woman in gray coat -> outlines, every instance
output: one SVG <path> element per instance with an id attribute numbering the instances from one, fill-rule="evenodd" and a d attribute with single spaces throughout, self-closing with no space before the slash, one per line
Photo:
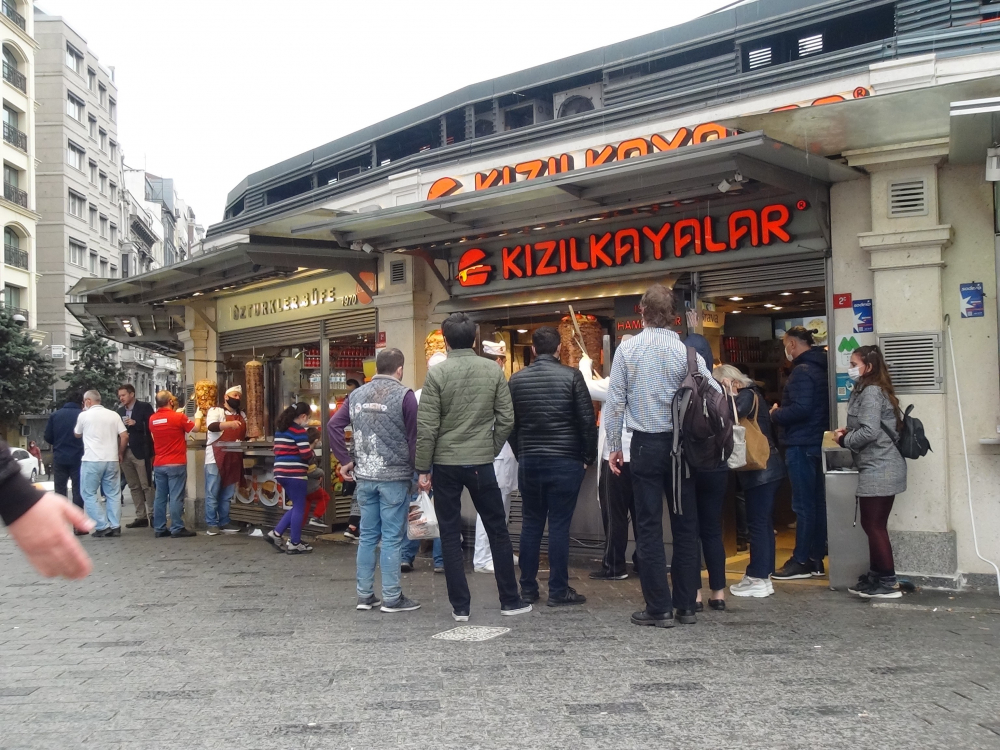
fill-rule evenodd
<path id="1" fill-rule="evenodd" d="M 856 383 L 848 404 L 847 426 L 836 431 L 839 443 L 852 451 L 859 474 L 857 493 L 862 526 L 868 537 L 870 553 L 870 570 L 850 591 L 865 598 L 901 598 L 896 579 L 892 551 L 886 525 L 896 496 L 906 490 L 906 464 L 896 445 L 901 424 L 901 412 L 883 355 L 877 346 L 862 346 L 851 355 L 848 375 Z"/>

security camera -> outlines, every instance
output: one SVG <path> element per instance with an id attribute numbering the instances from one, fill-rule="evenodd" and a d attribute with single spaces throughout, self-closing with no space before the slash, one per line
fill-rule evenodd
<path id="1" fill-rule="evenodd" d="M 364 252 L 369 254 L 373 252 L 375 248 L 371 245 L 369 243 L 365 243 L 362 245 L 362 249 Z"/>
<path id="2" fill-rule="evenodd" d="M 360 240 L 356 240 L 351 243 L 350 248 L 354 251 L 358 251 L 362 250 L 362 244 L 363 244 Z"/>
<path id="3" fill-rule="evenodd" d="M 724 179 L 718 184 L 718 190 L 723 193 L 728 192 L 732 186 L 730 182 Z"/>

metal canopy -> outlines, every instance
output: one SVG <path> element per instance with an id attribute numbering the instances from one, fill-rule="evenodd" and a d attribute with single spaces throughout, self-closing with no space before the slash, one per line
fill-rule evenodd
<path id="1" fill-rule="evenodd" d="M 323 219 L 317 214 L 299 215 L 264 224 L 250 230 L 258 235 L 333 237 L 344 247 L 360 240 L 382 250 L 405 249 L 476 234 L 524 228 L 530 224 L 588 216 L 597 213 L 707 196 L 724 197 L 717 187 L 724 178 L 731 182 L 735 172 L 786 191 L 824 192 L 829 184 L 861 177 L 861 172 L 840 163 L 812 155 L 755 132 L 599 166 L 557 174 L 480 191 L 471 191 L 441 199 Z"/>
<path id="2" fill-rule="evenodd" d="M 1000 141 L 1000 97 L 984 99 L 951 102 L 949 161 L 958 164 L 983 164 L 986 157 L 986 151 Z"/>
<path id="3" fill-rule="evenodd" d="M 177 335 L 179 331 L 184 329 L 184 307 L 173 305 L 153 305 L 102 303 L 104 304 L 70 303 L 65 306 L 86 328 L 120 343 L 134 345 L 169 354 L 180 352 L 184 348 Z"/>

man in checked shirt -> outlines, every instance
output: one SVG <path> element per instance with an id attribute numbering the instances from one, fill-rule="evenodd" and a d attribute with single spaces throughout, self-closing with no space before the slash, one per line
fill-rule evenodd
<path id="1" fill-rule="evenodd" d="M 673 503 L 668 503 L 674 551 L 671 572 L 674 588 L 673 597 L 667 580 L 662 521 L 664 492 L 670 497 L 674 489 L 671 452 L 673 433 L 671 406 L 674 395 L 687 374 L 687 348 L 675 332 L 667 328 L 674 312 L 674 293 L 662 285 L 653 285 L 643 296 L 640 305 L 645 330 L 620 346 L 614 357 L 605 412 L 607 438 L 610 446 L 609 466 L 615 474 L 620 473 L 623 462 L 621 443 L 622 427 L 632 432 L 631 468 L 638 535 L 636 541 L 640 566 L 639 577 L 647 607 L 631 616 L 633 624 L 663 627 L 675 626 L 674 609 L 679 623 L 690 624 L 696 622 L 695 605 L 700 567 L 696 500 L 693 475 L 681 480 L 680 513 L 675 513 Z M 708 365 L 699 354 L 697 358 L 699 370 L 716 390 L 722 390 L 712 377 Z"/>

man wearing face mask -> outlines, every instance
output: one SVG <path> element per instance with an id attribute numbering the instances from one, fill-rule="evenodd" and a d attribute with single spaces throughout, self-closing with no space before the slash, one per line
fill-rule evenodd
<path id="1" fill-rule="evenodd" d="M 817 331 L 795 326 L 786 331 L 783 342 L 787 359 L 792 362 L 792 370 L 786 383 L 780 404 L 772 407 L 770 415 L 772 422 L 784 428 L 785 458 L 792 489 L 792 507 L 796 515 L 796 542 L 792 557 L 773 576 L 776 581 L 824 576 L 823 563 L 827 540 L 827 525 L 824 480 L 821 459 L 821 446 L 824 432 L 829 429 L 829 412 L 827 355 L 822 348 L 814 346 L 813 334 Z"/>
<path id="2" fill-rule="evenodd" d="M 229 520 L 231 502 L 243 471 L 242 454 L 224 451 L 219 443 L 242 441 L 246 436 L 246 417 L 241 411 L 242 386 L 237 385 L 227 390 L 224 395 L 224 407 L 212 407 L 206 417 L 208 434 L 206 446 L 205 469 L 206 496 L 205 509 L 208 536 L 222 533 L 236 533 L 240 528 Z"/>

